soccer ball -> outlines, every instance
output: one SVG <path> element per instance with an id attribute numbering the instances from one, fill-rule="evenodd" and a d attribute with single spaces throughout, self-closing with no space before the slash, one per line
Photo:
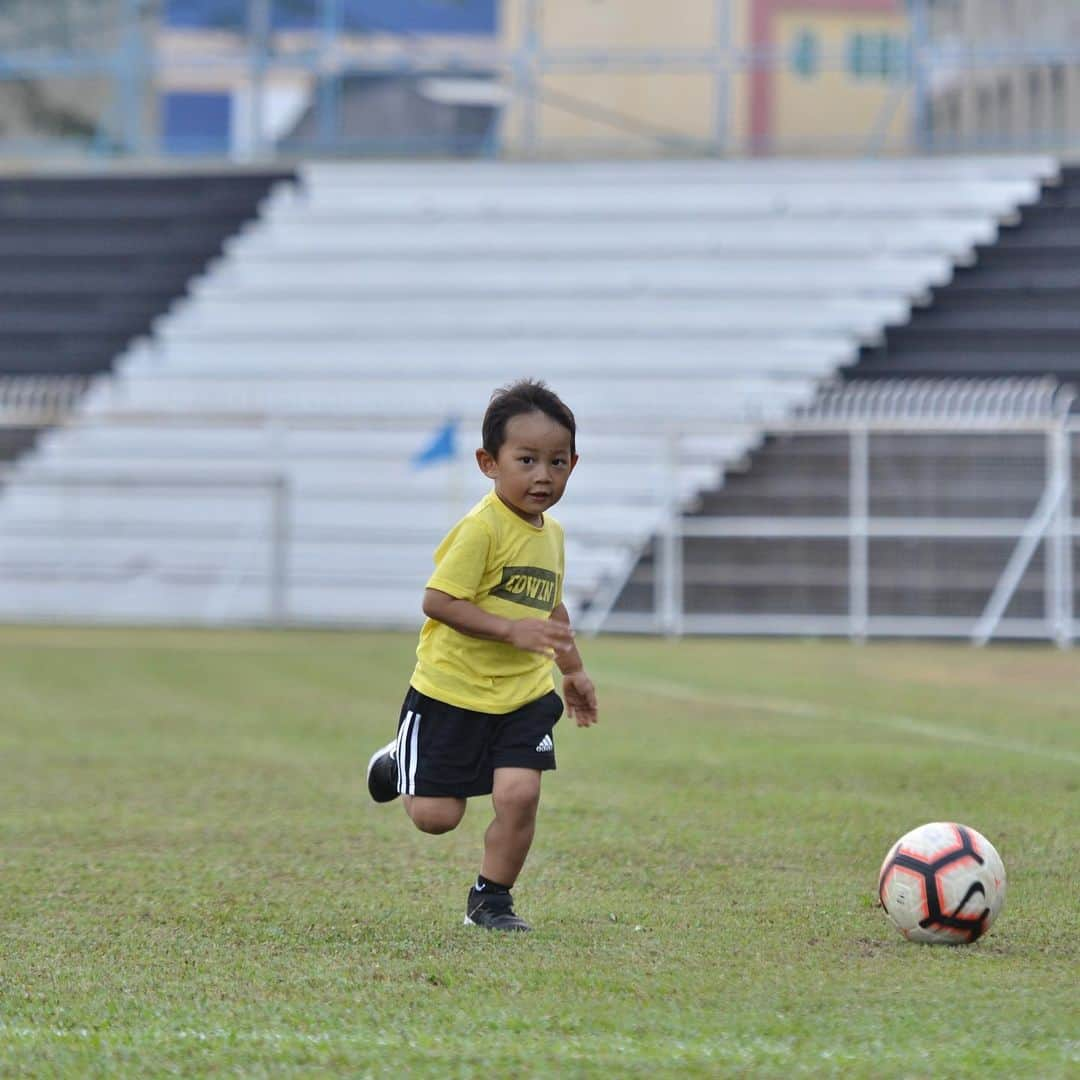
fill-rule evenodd
<path id="1" fill-rule="evenodd" d="M 878 893 L 881 905 L 896 928 L 909 940 L 929 944 L 960 944 L 973 942 L 989 930 L 1004 905 L 1006 878 L 1003 862 L 993 845 L 975 829 L 952 822 L 935 822 L 920 826 L 901 837 L 888 852 L 878 876 Z"/>

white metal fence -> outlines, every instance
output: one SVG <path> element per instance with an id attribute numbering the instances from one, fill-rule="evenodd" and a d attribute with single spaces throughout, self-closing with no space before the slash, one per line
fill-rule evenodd
<path id="1" fill-rule="evenodd" d="M 847 507 L 843 514 L 685 516 L 673 504 L 655 546 L 651 611 L 618 611 L 615 597 L 589 615 L 592 630 L 657 633 L 845 635 L 859 641 L 874 636 L 958 636 L 982 645 L 996 636 L 1049 639 L 1062 646 L 1070 646 L 1080 628 L 1075 618 L 1075 541 L 1080 521 L 1075 515 L 1072 472 L 1080 447 L 1080 420 L 1069 413 L 1074 394 L 1050 380 L 931 381 L 870 384 L 837 389 L 789 424 L 770 428 L 778 436 L 828 435 L 844 439 L 847 450 Z M 1042 445 L 1043 468 L 1037 490 L 1031 490 L 1032 510 L 1025 516 L 893 516 L 873 512 L 869 462 L 872 440 L 884 436 L 993 436 L 1006 455 L 1012 439 L 1037 436 Z M 737 539 L 841 540 L 846 546 L 846 611 L 842 614 L 810 610 L 762 613 L 738 609 L 688 612 L 686 541 Z M 973 616 L 891 614 L 872 610 L 871 544 L 882 539 L 968 542 L 1006 541 L 1010 552 L 990 578 L 981 610 Z M 1042 613 L 1037 617 L 1008 615 L 1009 608 L 1040 547 L 1045 561 Z M 680 458 L 675 435 L 670 456 L 675 471 Z"/>
<path id="2" fill-rule="evenodd" d="M 78 499 L 90 492 L 120 491 L 136 505 L 140 496 L 180 499 L 209 492 L 224 498 L 255 495 L 264 506 L 261 524 L 254 533 L 243 538 L 244 558 L 232 560 L 231 574 L 251 574 L 250 555 L 255 551 L 264 602 L 254 619 L 248 614 L 243 621 L 282 627 L 292 621 L 289 612 L 290 551 L 292 540 L 293 493 L 286 475 L 271 471 L 249 472 L 232 476 L 218 472 L 207 474 L 194 470 L 185 474 L 164 476 L 159 473 L 133 469 L 108 473 L 51 472 L 43 475 L 17 475 L 20 488 L 51 492 Z M 27 554 L 13 561 L 0 552 L 0 590 L 21 579 L 71 579 L 83 574 L 92 577 L 110 574 L 109 568 L 78 554 L 78 537 L 59 537 L 70 541 L 71 552 L 33 552 L 33 543 L 56 539 L 56 522 L 30 522 L 6 526 L 6 539 L 28 540 Z M 177 527 L 143 526 L 140 534 L 151 543 L 176 538 Z M 104 622 L 123 620 L 124 616 L 104 605 L 98 609 L 95 619 Z M 36 620 L 43 613 L 30 603 L 24 613 L 27 620 Z M 0 471 L 0 486 L 16 476 L 15 470 Z M 99 536 L 118 531 L 115 523 L 104 522 Z M 231 584 L 228 572 L 219 583 L 227 591 Z M 210 611 L 202 611 L 200 621 L 213 622 Z M 141 568 L 128 568 L 127 575 L 139 576 Z M 231 538 L 218 536 L 224 546 Z M 178 611 L 176 621 L 184 621 Z M 84 613 L 71 612 L 77 618 Z"/>
<path id="3" fill-rule="evenodd" d="M 1080 425 L 996 427 L 993 433 L 1003 438 L 1036 432 L 1046 440 L 1046 481 L 1030 517 L 899 517 L 874 515 L 870 509 L 869 460 L 872 437 L 886 433 L 912 435 L 912 429 L 902 424 L 794 425 L 774 432 L 791 436 L 811 432 L 844 436 L 849 448 L 849 507 L 845 515 L 687 517 L 673 509 L 658 540 L 652 611 L 644 612 L 596 611 L 587 618 L 590 629 L 669 634 L 779 634 L 842 635 L 861 640 L 875 636 L 925 636 L 966 637 L 981 645 L 996 636 L 1051 639 L 1061 645 L 1071 644 L 1080 629 L 1075 617 L 1073 571 L 1080 518 L 1073 517 L 1071 463 L 1077 452 Z M 836 539 L 847 543 L 847 614 L 840 615 L 819 612 L 757 613 L 737 610 L 687 613 L 684 542 L 691 539 Z M 1012 546 L 977 618 L 874 614 L 869 603 L 873 581 L 869 548 L 875 540 L 1008 541 Z M 1045 609 L 1042 618 L 1006 617 L 1006 611 L 1041 545 L 1046 561 Z M 944 436 L 987 431 L 987 427 L 925 426 L 919 430 Z"/>

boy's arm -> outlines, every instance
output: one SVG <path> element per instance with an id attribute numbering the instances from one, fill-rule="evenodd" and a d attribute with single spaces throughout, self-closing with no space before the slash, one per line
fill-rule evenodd
<path id="1" fill-rule="evenodd" d="M 468 636 L 502 642 L 524 650 L 550 655 L 553 651 L 561 667 L 561 657 L 568 650 L 573 649 L 573 636 L 568 620 L 528 619 L 512 620 L 486 612 L 470 601 L 454 597 L 437 589 L 427 588 L 424 593 L 422 609 L 426 616 L 449 626 L 453 629 Z"/>
<path id="2" fill-rule="evenodd" d="M 568 716 L 576 721 L 578 726 L 588 727 L 598 721 L 598 704 L 594 685 L 584 669 L 583 661 L 577 648 L 571 639 L 569 647 L 556 655 L 556 661 L 563 675 L 563 692 Z M 569 629 L 569 613 L 561 602 L 553 610 L 550 618 L 552 622 L 563 624 Z"/>
<path id="3" fill-rule="evenodd" d="M 564 676 L 584 670 L 584 664 L 579 652 L 571 637 L 569 647 L 556 656 L 556 663 Z M 553 622 L 563 624 L 569 629 L 570 623 L 569 613 L 561 601 L 552 611 L 550 617 Z"/>

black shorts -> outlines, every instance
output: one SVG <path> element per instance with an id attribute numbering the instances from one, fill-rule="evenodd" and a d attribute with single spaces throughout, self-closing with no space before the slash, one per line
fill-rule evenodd
<path id="1" fill-rule="evenodd" d="M 502 767 L 524 767 L 543 771 L 556 769 L 553 728 L 563 711 L 562 701 L 554 691 L 506 714 L 487 714 L 453 706 L 421 694 L 410 686 L 401 709 L 398 728 L 397 757 L 400 793 L 410 795 L 464 798 L 488 794 L 493 791 L 494 769 Z"/>

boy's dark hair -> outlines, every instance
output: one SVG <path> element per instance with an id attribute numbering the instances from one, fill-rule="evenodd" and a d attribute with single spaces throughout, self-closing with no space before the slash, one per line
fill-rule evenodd
<path id="1" fill-rule="evenodd" d="M 540 380 L 524 379 L 500 388 L 493 393 L 484 417 L 482 427 L 483 448 L 495 458 L 504 443 L 507 422 L 514 416 L 537 411 L 542 412 L 570 432 L 571 453 L 576 455 L 576 423 L 573 413 L 563 401 Z"/>

